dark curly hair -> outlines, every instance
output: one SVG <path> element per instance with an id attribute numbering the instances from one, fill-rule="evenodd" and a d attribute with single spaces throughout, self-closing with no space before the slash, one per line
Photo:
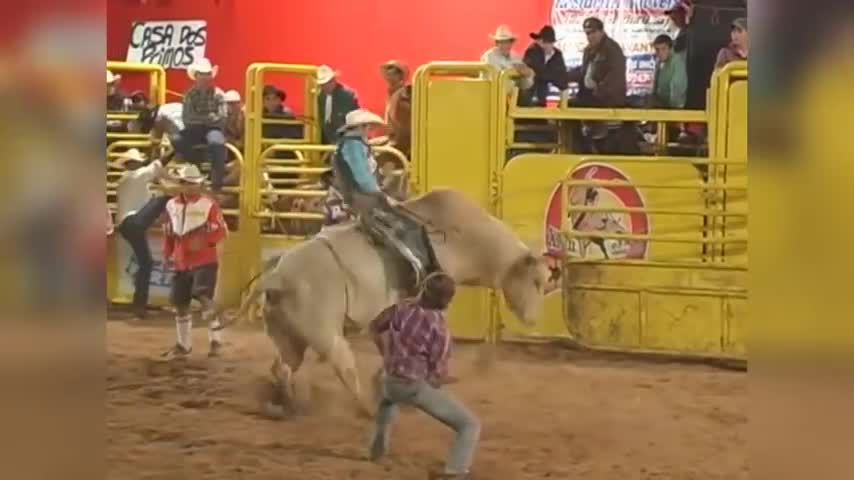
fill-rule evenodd
<path id="1" fill-rule="evenodd" d="M 437 310 L 445 310 L 455 295 L 456 288 L 454 280 L 446 274 L 442 273 L 435 273 L 428 276 L 423 283 L 422 290 L 419 300 L 419 304 L 425 308 Z"/>

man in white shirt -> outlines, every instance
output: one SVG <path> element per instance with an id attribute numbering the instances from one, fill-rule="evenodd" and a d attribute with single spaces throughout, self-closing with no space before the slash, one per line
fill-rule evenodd
<path id="1" fill-rule="evenodd" d="M 171 178 L 159 159 L 146 164 L 146 158 L 136 149 L 130 149 L 112 164 L 115 168 L 127 170 L 118 181 L 117 192 L 117 201 L 116 230 L 130 245 L 136 258 L 138 268 L 135 275 L 132 311 L 135 317 L 142 319 L 146 317 L 149 294 L 149 287 L 153 264 L 153 259 L 147 239 L 147 231 L 154 224 L 164 211 L 170 197 L 165 195 L 155 195 L 150 188 L 150 184 L 162 178 Z"/>
<path id="2" fill-rule="evenodd" d="M 532 87 L 534 83 L 534 72 L 523 61 L 521 56 L 512 51 L 513 46 L 516 40 L 516 36 L 507 25 L 500 25 L 494 34 L 489 35 L 494 42 L 495 46 L 486 51 L 482 56 L 480 61 L 495 66 L 498 70 L 514 69 L 521 75 L 514 80 L 509 80 L 507 84 L 508 94 L 514 86 L 518 86 L 520 90 L 526 90 Z"/>

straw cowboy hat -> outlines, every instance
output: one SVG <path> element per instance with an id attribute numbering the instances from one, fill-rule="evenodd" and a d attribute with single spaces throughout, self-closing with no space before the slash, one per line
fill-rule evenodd
<path id="1" fill-rule="evenodd" d="M 116 168 L 124 168 L 128 163 L 133 162 L 146 163 L 146 157 L 139 150 L 135 148 L 131 148 L 118 157 L 113 163 Z"/>
<path id="2" fill-rule="evenodd" d="M 367 110 L 363 109 L 358 109 L 348 113 L 345 118 L 345 123 L 344 128 L 352 128 L 364 125 L 385 125 L 385 122 L 382 117 Z"/>
<path id="3" fill-rule="evenodd" d="M 111 71 L 107 70 L 106 73 L 106 82 L 107 84 L 111 84 L 116 82 L 121 79 L 121 75 L 114 75 Z"/>
<path id="4" fill-rule="evenodd" d="M 398 70 L 404 76 L 408 76 L 408 68 L 405 64 L 400 61 L 396 60 L 389 60 L 381 65 L 380 69 L 383 73 L 389 70 Z"/>
<path id="5" fill-rule="evenodd" d="M 499 25 L 494 33 L 489 34 L 490 38 L 495 41 L 507 41 L 514 40 L 518 37 L 510 30 L 509 26 L 505 25 Z"/>
<path id="6" fill-rule="evenodd" d="M 195 79 L 197 74 L 209 74 L 213 77 L 217 76 L 219 66 L 212 65 L 211 61 L 207 58 L 203 58 L 188 67 L 187 70 L 188 75 L 191 79 Z"/>
<path id="7" fill-rule="evenodd" d="M 235 90 L 230 90 L 226 92 L 225 91 L 224 98 L 223 96 L 225 102 L 239 102 L 241 101 L 241 97 L 239 93 Z"/>
<path id="8" fill-rule="evenodd" d="M 318 69 L 316 73 L 316 79 L 318 84 L 321 85 L 327 84 L 338 76 L 339 72 L 334 70 L 327 65 L 321 65 Z"/>
<path id="9" fill-rule="evenodd" d="M 183 183 L 199 184 L 203 183 L 205 179 L 205 175 L 201 173 L 201 172 L 197 166 L 193 164 L 184 164 L 177 168 L 173 176 Z"/>

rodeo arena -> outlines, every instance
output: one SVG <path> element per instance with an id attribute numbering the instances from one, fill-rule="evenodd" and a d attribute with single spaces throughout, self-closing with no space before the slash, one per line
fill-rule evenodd
<path id="1" fill-rule="evenodd" d="M 487 479 L 746 480 L 747 162 L 748 23 L 745 1 L 706 0 L 534 1 L 526 14 L 521 2 L 500 1 L 490 13 L 448 1 L 449 34 L 428 14 L 409 32 L 368 6 L 377 28 L 327 6 L 320 14 L 336 18 L 298 31 L 306 42 L 281 47 L 270 15 L 284 21 L 286 8 L 234 1 L 186 2 L 131 2 L 109 7 L 106 116 L 107 280 L 107 430 L 110 479 Z M 407 39 L 432 30 L 435 38 Z M 409 23 L 429 7 L 417 6 Z"/>

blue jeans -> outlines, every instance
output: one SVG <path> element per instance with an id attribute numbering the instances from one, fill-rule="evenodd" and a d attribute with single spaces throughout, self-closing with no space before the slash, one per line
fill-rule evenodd
<path id="1" fill-rule="evenodd" d="M 153 266 L 153 258 L 148 244 L 147 233 L 150 228 L 165 210 L 167 203 L 171 197 L 167 196 L 159 196 L 150 199 L 147 203 L 133 214 L 126 217 L 120 224 L 117 229 L 119 233 L 130 245 L 136 258 L 138 268 L 135 275 L 134 282 L 133 309 L 143 316 L 148 302 L 151 277 Z"/>
<path id="2" fill-rule="evenodd" d="M 225 166 L 227 159 L 226 140 L 221 128 L 202 125 L 188 125 L 180 133 L 175 144 L 175 149 L 185 161 L 200 164 L 193 147 L 203 143 L 207 143 L 208 157 L 211 162 L 211 182 L 213 191 L 218 192 L 222 189 L 225 172 Z"/>
<path id="3" fill-rule="evenodd" d="M 370 456 L 372 460 L 378 459 L 386 453 L 389 441 L 389 430 L 398 410 L 397 403 L 411 404 L 456 431 L 455 439 L 450 450 L 445 469 L 447 474 L 462 474 L 469 471 L 480 434 L 480 423 L 469 410 L 445 391 L 434 387 L 423 381 L 414 382 L 393 377 L 385 377 L 383 384 L 383 397 L 380 402 L 376 418 L 376 426 L 370 441 Z"/>

